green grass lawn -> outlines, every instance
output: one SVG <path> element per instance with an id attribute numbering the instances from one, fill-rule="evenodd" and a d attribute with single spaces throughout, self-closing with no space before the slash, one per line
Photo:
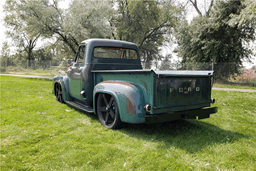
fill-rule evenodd
<path id="1" fill-rule="evenodd" d="M 219 88 L 223 88 L 238 89 L 249 89 L 256 90 L 256 87 L 248 86 L 233 85 L 224 84 L 220 84 L 216 83 L 217 84 L 213 84 L 213 87 Z"/>
<path id="2" fill-rule="evenodd" d="M 246 170 L 256 170 L 256 93 L 250 93 L 227 91 L 213 91 L 212 97 L 216 98 L 216 104 L 219 108 L 219 112 L 204 120 L 182 120 L 159 124 L 147 125 L 143 124 L 137 125 L 128 125 L 120 130 L 110 130 L 102 126 L 95 115 L 84 113 L 77 110 L 64 104 L 58 103 L 52 93 L 52 82 L 48 80 L 2 76 L 0 76 L 1 84 L 1 104 L 0 108 L 1 114 L 1 149 L 0 153 L 1 161 L 1 171 L 8 170 L 126 170 Z"/>
<path id="3" fill-rule="evenodd" d="M 3 74 L 17 75 L 24 75 L 37 76 L 43 76 L 54 77 L 55 75 L 59 75 L 57 74 L 51 74 L 53 75 L 47 74 L 39 74 L 41 73 L 37 74 L 29 73 L 30 74 L 24 73 L 19 73 L 15 72 L 17 73 L 5 73 Z"/>
<path id="4" fill-rule="evenodd" d="M 252 80 L 252 82 L 250 83 L 247 82 L 248 83 L 243 83 L 247 80 L 242 81 L 244 82 L 242 83 L 237 82 L 233 82 L 226 80 L 215 80 L 214 85 L 213 83 L 213 87 L 222 88 L 240 89 L 249 89 L 256 90 L 256 87 L 254 87 L 255 81 L 256 80 Z"/>

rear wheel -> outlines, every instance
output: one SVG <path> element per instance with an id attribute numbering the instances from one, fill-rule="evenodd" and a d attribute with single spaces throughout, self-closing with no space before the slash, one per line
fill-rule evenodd
<path id="1" fill-rule="evenodd" d="M 121 122 L 118 108 L 118 104 L 116 103 L 116 99 L 112 96 L 108 94 L 101 94 L 98 96 L 97 103 L 97 112 L 100 123 L 104 126 L 110 129 L 116 129 L 121 127 Z"/>
<path id="2" fill-rule="evenodd" d="M 62 89 L 60 84 L 56 84 L 55 88 L 55 92 L 56 100 L 62 103 L 64 103 L 62 92 Z"/>

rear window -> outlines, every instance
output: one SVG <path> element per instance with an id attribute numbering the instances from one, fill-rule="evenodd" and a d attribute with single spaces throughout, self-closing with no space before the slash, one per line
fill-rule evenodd
<path id="1" fill-rule="evenodd" d="M 137 52 L 135 50 L 131 49 L 118 48 L 102 47 L 96 47 L 95 49 L 94 47 L 93 56 L 96 58 L 105 58 L 122 59 L 137 59 Z"/>

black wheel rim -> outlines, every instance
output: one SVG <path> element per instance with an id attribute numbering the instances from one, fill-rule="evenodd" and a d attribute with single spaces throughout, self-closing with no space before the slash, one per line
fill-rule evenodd
<path id="1" fill-rule="evenodd" d="M 62 94 L 62 90 L 60 84 L 57 84 L 56 87 L 56 100 L 60 102 L 63 102 Z"/>
<path id="2" fill-rule="evenodd" d="M 100 118 L 104 125 L 108 126 L 112 126 L 115 122 L 118 111 L 117 105 L 114 97 L 110 95 L 105 94 L 101 94 L 99 97 L 99 102 L 97 107 L 98 109 L 98 114 Z"/>

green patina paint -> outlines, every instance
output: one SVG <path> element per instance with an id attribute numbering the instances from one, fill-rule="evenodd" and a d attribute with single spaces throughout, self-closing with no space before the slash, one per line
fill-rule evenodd
<path id="1" fill-rule="evenodd" d="M 93 109 L 96 114 L 96 108 L 97 94 L 102 93 L 109 94 L 115 98 L 118 105 L 121 121 L 129 123 L 144 123 L 147 115 L 152 115 L 196 109 L 200 109 L 210 106 L 211 98 L 211 79 L 213 75 L 213 71 L 163 71 L 143 70 L 141 65 L 140 58 L 137 46 L 132 43 L 121 41 L 98 39 L 92 39 L 81 42 L 75 59 L 73 65 L 69 67 L 66 76 L 58 76 L 54 78 L 54 84 L 61 84 L 63 91 L 63 97 L 64 101 L 74 101 Z M 145 111 L 145 105 L 151 105 L 151 110 Z M 98 48 L 97 53 L 97 57 L 94 57 L 94 48 Z M 130 52 L 134 55 L 130 58 Z M 103 57 L 101 59 L 101 53 L 104 53 Z M 118 53 L 114 53 L 116 49 Z"/>

